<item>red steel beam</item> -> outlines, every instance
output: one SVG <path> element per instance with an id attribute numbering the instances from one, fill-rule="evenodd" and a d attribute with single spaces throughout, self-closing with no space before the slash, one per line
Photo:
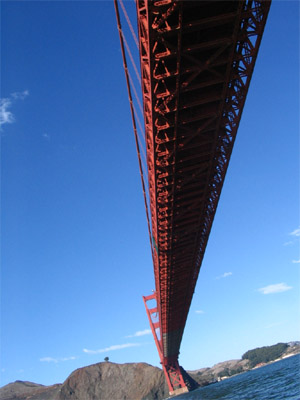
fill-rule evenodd
<path id="1" fill-rule="evenodd" d="M 189 309 L 231 154 L 266 21 L 270 5 L 270 0 L 216 1 L 137 0 L 137 11 L 146 142 L 155 284 L 160 337 L 157 343 L 163 368 L 175 371 L 177 386 L 184 387 L 178 364 L 179 349 Z M 169 380 L 173 372 L 167 374 Z"/>

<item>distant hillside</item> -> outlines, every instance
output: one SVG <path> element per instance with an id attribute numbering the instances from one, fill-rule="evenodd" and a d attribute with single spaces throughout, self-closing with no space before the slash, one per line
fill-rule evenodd
<path id="1" fill-rule="evenodd" d="M 29 382 L 16 381 L 0 388 L 0 400 L 115 400 L 160 400 L 168 397 L 168 390 L 162 370 L 145 363 L 135 363 L 119 364 L 108 362 L 103 362 L 75 370 L 66 380 L 63 384 L 58 384 L 50 386 L 44 386 Z M 251 361 L 245 358 L 241 360 L 234 360 L 222 362 L 217 364 L 211 368 L 204 368 L 194 371 L 189 371 L 188 374 L 183 370 L 184 379 L 189 379 L 189 386 L 192 388 L 197 386 L 197 383 L 202 386 L 212 383 L 218 379 L 234 375 L 251 369 Z M 285 348 L 284 352 L 279 356 L 282 358 L 295 354 L 300 353 L 300 342 L 292 342 L 282 346 L 275 345 L 264 348 L 262 354 L 267 354 L 267 348 L 273 355 L 281 348 Z M 260 353 L 257 348 L 245 353 L 243 357 L 249 356 Z M 194 382 L 191 377 L 196 381 Z"/>
<path id="2" fill-rule="evenodd" d="M 30 382 L 17 381 L 0 388 L 0 399 L 3 400 L 56 400 L 61 386 L 60 384 L 49 386 L 40 385 Z"/>
<path id="3" fill-rule="evenodd" d="M 247 351 L 242 357 L 243 360 L 249 360 L 250 365 L 252 368 L 261 363 L 265 363 L 276 360 L 277 359 L 283 355 L 287 349 L 289 347 L 287 343 L 278 343 L 278 344 L 271 346 L 266 346 L 261 348 L 257 348 L 252 350 Z"/>
<path id="4" fill-rule="evenodd" d="M 193 371 L 188 371 L 191 376 L 198 382 L 200 386 L 209 384 L 219 379 L 221 379 L 235 375 L 239 373 L 245 372 L 260 364 L 264 364 L 275 360 L 284 358 L 295 354 L 300 353 L 300 342 L 291 342 L 289 343 L 280 343 L 276 345 L 259 348 L 247 351 L 243 356 L 242 359 L 222 362 L 215 365 L 211 368 L 204 368 Z"/>

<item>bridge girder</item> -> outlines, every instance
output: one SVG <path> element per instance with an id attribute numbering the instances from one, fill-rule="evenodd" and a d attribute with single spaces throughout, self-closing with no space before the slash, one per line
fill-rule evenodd
<path id="1" fill-rule="evenodd" d="M 234 143 L 270 5 L 269 0 L 211 1 L 137 0 L 137 10 L 146 141 L 152 236 L 157 308 L 159 320 L 156 326 L 160 332 L 160 339 L 156 341 L 162 364 L 165 370 L 170 391 L 174 390 L 167 370 L 174 367 L 177 374 L 179 370 L 175 365 L 178 359 L 180 345 L 192 298 Z M 185 386 L 179 376 L 179 387 Z"/>

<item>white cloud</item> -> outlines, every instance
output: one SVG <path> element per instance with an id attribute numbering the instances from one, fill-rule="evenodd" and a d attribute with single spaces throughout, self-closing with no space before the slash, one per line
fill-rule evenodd
<path id="1" fill-rule="evenodd" d="M 74 360 L 77 358 L 74 356 L 70 356 L 72 357 L 55 358 L 51 357 L 46 357 L 40 358 L 40 361 L 43 362 L 50 362 L 57 363 L 65 361 Z"/>
<path id="2" fill-rule="evenodd" d="M 30 91 L 26 90 L 22 92 L 15 92 L 10 95 L 10 97 L 0 99 L 0 130 L 2 126 L 2 125 L 15 122 L 14 121 L 14 117 L 11 111 L 9 110 L 12 106 L 14 101 L 17 100 L 24 100 L 29 94 L 29 92 Z"/>
<path id="3" fill-rule="evenodd" d="M 141 345 L 138 343 L 126 343 L 128 344 L 114 345 L 106 348 L 95 350 L 82 349 L 84 353 L 93 354 L 97 354 L 112 351 L 118 350 L 131 347 L 136 347 Z"/>
<path id="4" fill-rule="evenodd" d="M 216 279 L 220 279 L 228 277 L 234 274 L 231 272 L 225 272 L 225 273 L 217 277 L 216 278 Z"/>
<path id="5" fill-rule="evenodd" d="M 280 283 L 278 284 L 269 285 L 267 286 L 259 289 L 257 290 L 263 294 L 270 294 L 283 292 L 289 290 L 293 288 L 285 283 Z"/>
<path id="6" fill-rule="evenodd" d="M 5 124 L 14 122 L 14 118 L 12 113 L 8 110 L 11 106 L 11 101 L 7 98 L 3 98 L 1 99 L 0 100 L 0 127 Z"/>
<path id="7" fill-rule="evenodd" d="M 204 311 L 202 310 L 196 310 L 195 313 L 198 314 L 204 314 Z"/>
<path id="8" fill-rule="evenodd" d="M 300 259 L 298 260 L 292 260 L 292 263 L 300 263 Z"/>
<path id="9" fill-rule="evenodd" d="M 292 236 L 300 237 L 300 227 L 296 229 L 289 234 Z"/>
<path id="10" fill-rule="evenodd" d="M 127 338 L 138 337 L 151 334 L 151 332 L 152 334 L 151 329 L 146 329 L 144 330 L 135 332 L 133 335 L 129 335 L 125 337 Z"/>

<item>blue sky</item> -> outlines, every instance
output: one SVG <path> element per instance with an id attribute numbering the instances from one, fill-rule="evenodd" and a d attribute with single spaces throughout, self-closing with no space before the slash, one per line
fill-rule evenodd
<path id="1" fill-rule="evenodd" d="M 2 205 L 1 308 L 1 385 L 20 379 L 45 384 L 63 382 L 74 369 L 101 361 L 107 356 L 114 362 L 145 362 L 159 366 L 159 360 L 149 328 L 141 296 L 151 294 L 154 282 L 144 206 L 114 10 L 112 1 L 74 2 L 5 1 L 1 3 L 2 35 L 1 49 L 2 61 L 0 122 L 1 126 Z M 248 349 L 284 341 L 299 340 L 299 271 L 300 267 L 299 178 L 299 5 L 297 1 L 273 1 L 233 153 L 189 315 L 181 347 L 180 363 L 187 369 L 196 369 L 241 356 Z"/>

